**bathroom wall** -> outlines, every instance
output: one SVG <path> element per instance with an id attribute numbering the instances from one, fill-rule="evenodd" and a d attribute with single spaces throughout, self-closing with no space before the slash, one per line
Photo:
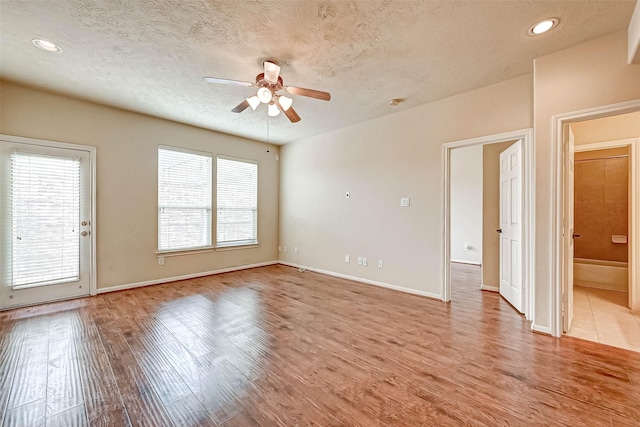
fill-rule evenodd
<path id="1" fill-rule="evenodd" d="M 575 248 L 574 257 L 579 258 L 628 262 L 628 244 L 612 244 L 612 235 L 628 235 L 629 163 L 627 147 L 614 151 L 610 150 L 600 150 L 576 153 L 575 172 L 575 195 L 574 204 L 575 232 L 581 236 L 575 239 Z"/>

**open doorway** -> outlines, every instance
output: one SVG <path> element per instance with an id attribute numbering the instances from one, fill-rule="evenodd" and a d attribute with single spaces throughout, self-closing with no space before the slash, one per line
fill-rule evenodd
<path id="1" fill-rule="evenodd" d="M 568 176 L 567 171 L 570 165 L 565 166 L 565 214 L 571 215 L 567 222 L 568 229 L 565 233 L 565 248 L 573 247 L 563 257 L 563 332 L 568 335 L 640 352 L 640 311 L 630 310 L 634 305 L 633 296 L 637 293 L 636 262 L 633 253 L 637 244 L 634 240 L 638 227 L 634 219 L 636 215 L 637 171 L 638 167 L 636 159 L 640 141 L 640 111 L 567 123 L 570 151 L 566 153 L 565 160 L 572 159 L 572 173 Z"/>
<path id="2" fill-rule="evenodd" d="M 475 265 L 478 285 L 481 289 L 499 292 L 519 311 L 529 320 L 532 312 L 532 297 L 530 283 L 533 283 L 532 259 L 533 253 L 533 235 L 531 231 L 533 226 L 532 155 L 532 131 L 528 129 L 449 143 L 444 145 L 443 156 L 444 185 L 443 280 L 443 300 L 451 301 L 451 274 L 458 274 L 459 265 Z M 521 221 L 505 221 L 509 224 L 519 222 L 517 245 L 511 245 L 508 250 L 500 249 L 501 241 L 507 241 L 510 231 L 501 226 L 501 216 L 510 215 L 512 211 L 520 217 Z M 517 189 L 516 208 L 500 209 L 500 197 L 501 187 L 509 189 L 505 193 L 511 195 Z M 501 165 L 518 172 L 518 177 L 507 177 L 505 182 L 500 181 Z M 506 295 L 504 288 L 511 288 L 516 283 L 521 291 L 513 300 Z M 508 263 L 506 269 L 500 259 L 505 255 L 515 254 L 512 264 Z M 466 182 L 470 187 L 460 193 L 460 182 Z M 462 273 L 468 275 L 470 268 L 464 267 Z M 474 158 L 476 162 L 475 168 L 468 164 Z M 513 188 L 508 187 L 510 181 L 517 183 Z M 470 223 L 474 228 L 471 233 L 468 229 Z M 517 277 L 514 283 L 507 279 Z M 462 159 L 462 168 L 458 163 Z M 501 159 L 501 152 L 506 156 Z M 519 272 L 512 275 L 510 271 Z M 504 228 L 505 234 L 500 233 Z"/>

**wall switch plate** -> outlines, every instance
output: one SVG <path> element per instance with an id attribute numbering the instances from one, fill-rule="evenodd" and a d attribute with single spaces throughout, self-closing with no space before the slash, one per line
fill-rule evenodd
<path id="1" fill-rule="evenodd" d="M 165 264 L 165 260 L 164 257 L 159 257 L 158 260 L 158 265 L 163 266 Z"/>
<path id="2" fill-rule="evenodd" d="M 296 253 L 298 253 L 298 248 L 296 247 L 294 247 L 294 253 L 298 254 Z"/>
<path id="3" fill-rule="evenodd" d="M 378 268 L 383 268 L 383 260 L 378 260 Z"/>
<path id="4" fill-rule="evenodd" d="M 410 198 L 401 198 L 401 199 L 400 203 L 401 207 L 409 207 L 410 205 Z"/>
<path id="5" fill-rule="evenodd" d="M 358 265 L 362 265 L 363 263 L 363 257 L 358 257 L 357 259 L 357 263 Z"/>
<path id="6" fill-rule="evenodd" d="M 282 247 L 280 246 L 278 246 L 278 251 L 281 252 L 282 251 Z"/>
<path id="7" fill-rule="evenodd" d="M 362 264 L 363 266 L 367 266 L 368 264 L 367 258 L 365 257 L 363 257 L 362 260 Z"/>
<path id="8" fill-rule="evenodd" d="M 287 251 L 288 253 L 287 246 L 284 246 L 284 250 L 285 254 Z"/>
<path id="9" fill-rule="evenodd" d="M 350 261 L 350 257 L 349 255 L 345 255 L 344 259 L 345 263 L 349 263 Z"/>

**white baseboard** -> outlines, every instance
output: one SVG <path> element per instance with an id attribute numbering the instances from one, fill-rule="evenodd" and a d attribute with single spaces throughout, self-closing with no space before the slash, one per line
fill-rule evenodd
<path id="1" fill-rule="evenodd" d="M 269 261 L 255 264 L 239 266 L 216 270 L 196 273 L 141 282 L 120 285 L 97 289 L 97 293 L 100 294 L 131 289 L 176 281 L 185 280 L 206 276 L 272 265 L 279 264 L 315 272 L 326 275 L 354 281 L 362 283 L 386 288 L 417 295 L 428 297 L 433 299 L 442 300 L 441 295 L 439 294 L 427 292 L 362 278 L 320 269 L 303 266 L 283 261 Z"/>
<path id="2" fill-rule="evenodd" d="M 492 286 L 484 284 L 481 284 L 481 290 L 489 291 L 494 292 L 498 292 L 500 291 L 499 287 Z"/>
<path id="3" fill-rule="evenodd" d="M 376 281 L 329 271 L 310 267 L 303 266 L 283 261 L 279 261 L 280 264 L 305 270 L 311 271 L 322 274 L 358 282 L 371 285 L 387 288 L 411 294 L 423 296 L 442 301 L 442 295 L 413 289 Z"/>
<path id="4" fill-rule="evenodd" d="M 455 263 L 456 263 L 481 266 L 483 264 L 480 262 L 476 261 L 472 261 L 455 259 L 451 259 L 450 262 Z"/>
<path id="5" fill-rule="evenodd" d="M 266 266 L 278 264 L 278 261 L 270 261 L 266 262 L 226 268 L 217 270 L 202 272 L 179 276 L 164 278 L 141 282 L 120 285 L 97 289 L 97 294 L 119 291 L 141 287 L 189 279 L 206 276 L 219 274 L 236 271 Z"/>
<path id="6" fill-rule="evenodd" d="M 552 335 L 550 327 L 546 327 L 538 325 L 532 322 L 531 326 L 531 330 L 535 332 L 541 333 L 549 335 Z"/>

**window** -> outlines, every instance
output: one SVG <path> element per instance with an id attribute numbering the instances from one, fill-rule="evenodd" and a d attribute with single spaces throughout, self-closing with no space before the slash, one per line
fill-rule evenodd
<path id="1" fill-rule="evenodd" d="M 212 167 L 210 154 L 164 146 L 160 146 L 158 152 L 158 252 L 165 252 L 194 249 L 210 248 L 212 236 L 211 223 L 211 195 Z"/>
<path id="2" fill-rule="evenodd" d="M 257 244 L 257 162 L 235 159 L 218 156 L 217 161 L 217 247 L 224 247 Z"/>
<path id="3" fill-rule="evenodd" d="M 80 199 L 80 160 L 72 157 L 61 157 L 19 152 L 13 152 L 10 157 L 11 170 L 10 193 L 12 257 L 12 278 L 11 283 L 14 289 L 49 284 L 63 283 L 78 280 L 80 243 L 79 225 Z"/>

